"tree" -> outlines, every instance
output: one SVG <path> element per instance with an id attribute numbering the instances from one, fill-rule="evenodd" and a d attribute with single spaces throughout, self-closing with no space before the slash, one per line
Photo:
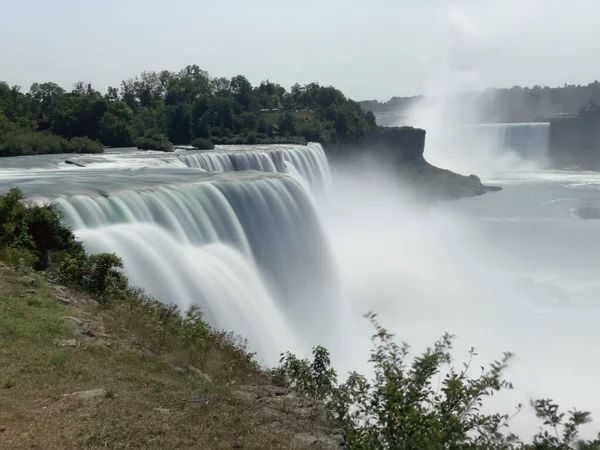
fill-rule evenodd
<path id="1" fill-rule="evenodd" d="M 167 150 L 173 149 L 171 143 L 165 144 L 169 139 L 177 144 L 189 144 L 193 138 L 213 139 L 217 142 L 280 142 L 283 138 L 295 142 L 303 138 L 325 142 L 341 139 L 356 139 L 375 129 L 374 116 L 365 115 L 358 104 L 348 99 L 339 91 L 332 87 L 321 87 L 316 82 L 303 86 L 296 84 L 289 93 L 279 84 L 266 80 L 254 87 L 243 74 L 231 78 L 213 77 L 196 65 L 189 65 L 179 71 L 145 71 L 137 76 L 122 81 L 119 88 L 109 87 L 103 96 L 89 84 L 79 80 L 69 93 L 55 83 L 34 83 L 27 94 L 21 93 L 21 87 L 0 83 L 0 135 L 10 136 L 10 144 L 1 154 L 38 153 L 46 146 L 48 152 L 56 152 L 66 149 L 66 143 L 50 135 L 31 135 L 32 130 L 45 131 L 69 139 L 87 137 L 113 147 L 129 146 L 137 142 Z"/>
<path id="2" fill-rule="evenodd" d="M 177 145 L 185 145 L 190 144 L 192 137 L 191 114 L 189 105 L 175 105 L 168 108 L 167 119 L 167 138 L 173 143 Z"/>
<path id="3" fill-rule="evenodd" d="M 55 101 L 67 92 L 57 84 L 52 82 L 47 82 L 45 83 L 34 83 L 30 88 L 29 94 L 31 98 L 35 103 L 38 110 L 38 119 L 40 123 L 40 128 L 44 129 L 47 128 L 50 121 L 50 115 L 52 106 Z"/>
<path id="4" fill-rule="evenodd" d="M 110 102 L 114 102 L 119 101 L 120 97 L 119 96 L 119 92 L 117 88 L 110 86 L 107 89 L 107 93 L 105 94 L 105 98 Z"/>
<path id="5" fill-rule="evenodd" d="M 227 78 L 221 77 L 211 79 L 210 84 L 211 90 L 213 94 L 221 96 L 228 95 L 231 93 L 231 81 Z"/>
<path id="6" fill-rule="evenodd" d="M 296 129 L 296 125 L 294 115 L 290 112 L 285 112 L 280 116 L 279 125 L 279 133 L 284 136 L 289 136 L 295 134 Z"/>

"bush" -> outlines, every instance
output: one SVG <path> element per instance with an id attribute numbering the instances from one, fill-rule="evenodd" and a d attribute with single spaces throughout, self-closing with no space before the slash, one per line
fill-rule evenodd
<path id="1" fill-rule="evenodd" d="M 165 135 L 153 132 L 149 132 L 143 136 L 136 139 L 135 144 L 139 149 L 144 150 L 153 150 L 167 152 L 173 152 L 173 145 L 168 139 Z"/>
<path id="2" fill-rule="evenodd" d="M 449 363 L 453 337 L 446 334 L 422 355 L 408 362 L 409 348 L 406 344 L 398 345 L 392 340 L 393 336 L 375 321 L 375 315 L 369 314 L 376 331 L 370 360 L 375 373 L 371 380 L 355 372 L 350 374 L 346 382 L 339 385 L 327 351 L 321 347 L 313 349 L 313 361 L 299 359 L 289 353 L 283 355 L 276 375 L 285 379 L 294 388 L 315 399 L 324 400 L 332 420 L 343 429 L 348 449 L 535 449 L 543 450 L 600 449 L 600 440 L 582 442 L 577 439 L 579 427 L 590 421 L 589 413 L 574 411 L 565 416 L 550 399 L 532 401 L 533 408 L 546 427 L 535 436 L 532 444 L 525 444 L 514 434 L 507 432 L 510 421 L 522 409 L 520 404 L 514 414 L 485 414 L 480 411 L 484 399 L 503 389 L 511 389 L 512 385 L 504 379 L 503 374 L 512 355 L 507 352 L 501 361 L 493 362 L 487 370 L 482 367 L 479 376 L 469 377 L 469 371 L 475 352 L 471 350 L 469 360 L 459 372 L 451 367 L 442 378 L 443 367 Z"/>
<path id="3" fill-rule="evenodd" d="M 10 246 L 0 247 L 0 260 L 5 262 L 16 269 L 20 272 L 27 272 L 34 268 L 39 261 L 39 258 L 29 251 L 22 248 Z"/>
<path id="4" fill-rule="evenodd" d="M 103 297 L 120 295 L 127 287 L 127 279 L 118 269 L 123 267 L 122 259 L 110 254 L 85 255 L 82 245 L 75 237 L 70 228 L 64 224 L 61 215 L 54 205 L 44 205 L 26 206 L 23 202 L 24 196 L 18 188 L 13 188 L 4 196 L 0 196 L 0 256 L 12 265 L 25 266 L 35 265 L 36 269 L 43 270 L 49 267 L 52 261 L 51 254 L 56 256 L 56 275 L 59 281 L 77 287 L 97 296 Z"/>
<path id="5" fill-rule="evenodd" d="M 192 146 L 197 149 L 204 150 L 209 150 L 214 149 L 215 145 L 214 144 L 210 139 L 202 138 L 195 138 L 191 143 Z"/>
<path id="6" fill-rule="evenodd" d="M 50 263 L 50 252 L 83 252 L 82 246 L 76 239 L 69 227 L 65 225 L 59 212 L 54 205 L 46 205 L 24 206 L 23 201 L 24 197 L 19 188 L 13 188 L 4 196 L 0 196 L 0 247 L 9 247 L 27 250 L 37 258 L 37 269 L 45 269 Z"/>
<path id="7" fill-rule="evenodd" d="M 66 152 L 67 142 L 64 138 L 53 134 L 47 131 L 41 132 L 34 131 L 27 129 L 16 129 L 3 136 L 0 142 L 0 156 L 15 156 L 45 154 L 57 154 Z"/>
<path id="8" fill-rule="evenodd" d="M 87 137 L 72 137 L 66 145 L 66 153 L 102 153 L 104 150 L 104 146 L 98 141 L 92 140 Z"/>
<path id="9" fill-rule="evenodd" d="M 116 298 L 123 295 L 128 286 L 128 281 L 126 276 L 122 272 L 117 269 L 123 269 L 123 263 L 121 259 L 114 254 L 102 253 L 88 256 L 82 253 L 64 259 L 58 269 L 58 281 L 68 285 L 73 286 L 106 300 Z"/>
<path id="10" fill-rule="evenodd" d="M 94 141 L 86 137 L 75 137 L 68 141 L 62 137 L 51 133 L 47 131 L 40 132 L 27 129 L 16 129 L 3 136 L 0 142 L 0 156 L 15 156 L 45 154 L 74 153 L 101 153 L 105 150 L 103 146 L 99 141 Z"/>
<path id="11" fill-rule="evenodd" d="M 205 341 L 211 329 L 209 325 L 203 319 L 202 313 L 200 309 L 197 305 L 192 305 L 187 311 L 185 317 L 181 323 L 182 341 L 187 347 L 195 349 L 201 348 Z"/>

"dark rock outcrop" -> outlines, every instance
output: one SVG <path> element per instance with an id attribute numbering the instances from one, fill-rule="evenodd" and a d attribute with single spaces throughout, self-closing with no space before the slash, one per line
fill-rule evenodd
<path id="1" fill-rule="evenodd" d="M 582 108 L 577 116 L 573 117 L 552 119 L 550 123 L 549 152 L 552 164 L 554 168 L 565 169 L 600 170 L 600 111 L 592 104 L 586 108 Z"/>
<path id="2" fill-rule="evenodd" d="M 581 218 L 590 220 L 595 219 L 600 219 L 600 209 L 592 206 L 586 205 L 580 207 L 575 210 L 575 215 Z"/>
<path id="3" fill-rule="evenodd" d="M 381 127 L 377 132 L 361 140 L 352 142 L 327 145 L 325 149 L 332 160 L 364 156 L 373 156 L 377 159 L 395 167 L 399 174 L 417 188 L 417 192 L 428 198 L 439 199 L 448 199 L 480 195 L 487 192 L 501 190 L 501 187 L 485 186 L 475 174 L 466 176 L 433 166 L 426 161 L 424 154 L 426 131 L 422 129 L 410 127 Z"/>

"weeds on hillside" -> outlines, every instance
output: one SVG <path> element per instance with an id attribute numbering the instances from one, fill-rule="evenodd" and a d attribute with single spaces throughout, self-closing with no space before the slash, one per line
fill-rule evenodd
<path id="1" fill-rule="evenodd" d="M 588 441 L 578 440 L 580 426 L 591 421 L 589 413 L 576 411 L 563 413 L 551 399 L 533 400 L 532 406 L 545 427 L 534 438 L 532 443 L 525 443 L 509 429 L 510 421 L 522 409 L 520 404 L 512 414 L 486 414 L 481 411 L 485 398 L 505 389 L 512 389 L 512 384 L 504 379 L 504 373 L 513 354 L 505 353 L 502 359 L 481 370 L 475 378 L 469 374 L 475 353 L 473 348 L 462 370 L 444 369 L 450 362 L 453 336 L 445 334 L 421 355 L 409 361 L 409 348 L 407 344 L 398 345 L 390 333 L 377 322 L 375 314 L 368 314 L 376 331 L 369 362 L 373 365 L 374 376 L 370 379 L 356 372 L 351 373 L 344 383 L 339 384 L 328 353 L 323 347 L 314 347 L 312 360 L 300 359 L 289 353 L 283 355 L 277 371 L 294 388 L 314 398 L 325 401 L 332 420 L 345 431 L 347 448 L 351 450 L 400 449 L 466 449 L 585 450 L 600 449 L 600 440 Z"/>

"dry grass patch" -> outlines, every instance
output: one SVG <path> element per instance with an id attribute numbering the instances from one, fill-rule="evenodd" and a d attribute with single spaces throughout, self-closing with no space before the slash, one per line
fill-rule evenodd
<path id="1" fill-rule="evenodd" d="M 21 276 L 4 266 L 0 266 L 0 448 L 13 449 L 260 449 L 339 448 L 324 419 L 320 405 L 293 396 L 288 390 L 271 386 L 268 375 L 228 345 L 223 337 L 211 335 L 202 349 L 191 349 L 183 345 L 177 334 L 159 333 L 139 308 L 124 303 L 107 310 L 92 299 L 64 288 L 51 285 L 35 275 Z"/>

